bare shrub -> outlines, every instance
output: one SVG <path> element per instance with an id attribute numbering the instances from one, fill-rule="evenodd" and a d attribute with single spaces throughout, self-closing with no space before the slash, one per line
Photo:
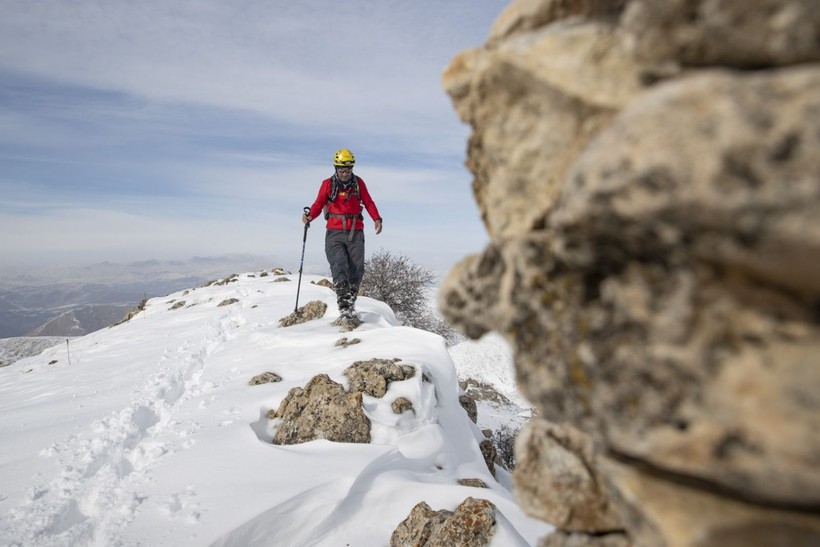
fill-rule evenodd
<path id="1" fill-rule="evenodd" d="M 503 467 L 509 471 L 514 470 L 516 465 L 516 459 L 514 451 L 515 440 L 520 428 L 512 427 L 504 423 L 493 431 L 491 439 L 495 447 L 498 460 Z"/>
<path id="2" fill-rule="evenodd" d="M 359 290 L 359 294 L 379 300 L 388 304 L 402 324 L 438 334 L 445 338 L 449 345 L 462 340 L 462 336 L 438 314 L 431 303 L 429 292 L 436 282 L 436 277 L 434 273 L 415 263 L 405 255 L 396 256 L 382 248 L 366 259 L 364 273 Z"/>

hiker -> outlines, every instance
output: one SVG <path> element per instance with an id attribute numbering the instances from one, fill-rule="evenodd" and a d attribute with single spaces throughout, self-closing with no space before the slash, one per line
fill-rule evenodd
<path id="1" fill-rule="evenodd" d="M 365 242 L 362 209 L 366 209 L 369 215 L 374 220 L 376 235 L 382 232 L 382 219 L 374 202 L 363 180 L 352 172 L 355 161 L 353 153 L 348 149 L 342 148 L 334 154 L 335 174 L 322 182 L 316 199 L 308 213 L 303 214 L 302 220 L 304 224 L 316 218 L 323 210 L 326 221 L 325 252 L 330 266 L 333 282 L 336 287 L 338 308 L 342 317 L 347 319 L 356 317 L 355 303 L 359 287 L 364 271 Z"/>

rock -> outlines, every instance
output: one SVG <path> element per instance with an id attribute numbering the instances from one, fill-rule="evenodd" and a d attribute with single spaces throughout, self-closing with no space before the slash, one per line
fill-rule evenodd
<path id="1" fill-rule="evenodd" d="M 295 388 L 291 389 L 274 414 L 274 418 L 281 419 L 273 438 L 273 444 L 297 444 L 319 439 L 324 439 L 337 442 L 358 443 L 370 443 L 370 420 L 365 416 L 362 406 L 362 396 L 360 392 L 346 392 L 341 384 L 334 382 L 325 374 L 314 376 L 304 388 Z"/>
<path id="2" fill-rule="evenodd" d="M 466 478 L 464 479 L 458 479 L 458 483 L 464 486 L 478 488 L 487 488 L 486 484 L 483 480 L 475 478 Z"/>
<path id="3" fill-rule="evenodd" d="M 229 275 L 224 278 L 210 281 L 206 283 L 203 287 L 214 286 L 225 286 L 231 283 L 237 282 L 239 278 L 238 274 L 234 273 Z"/>
<path id="4" fill-rule="evenodd" d="M 820 544 L 820 523 L 815 514 L 770 508 L 727 497 L 718 492 L 679 482 L 669 481 L 666 477 L 609 459 L 603 459 L 602 463 L 605 474 L 622 497 L 617 506 L 636 546 L 676 545 L 711 546 L 810 547 Z M 653 500 L 647 505 L 644 500 Z"/>
<path id="5" fill-rule="evenodd" d="M 461 388 L 466 392 L 465 395 L 475 401 L 486 401 L 498 405 L 504 405 L 509 406 L 513 404 L 507 396 L 499 392 L 497 388 L 491 384 L 471 378 L 467 378 L 459 382 Z"/>
<path id="6" fill-rule="evenodd" d="M 488 468 L 493 477 L 496 477 L 495 464 L 498 455 L 494 444 L 491 439 L 486 439 L 481 441 L 479 446 L 483 457 Z"/>
<path id="7" fill-rule="evenodd" d="M 113 324 L 112 327 L 125 323 L 129 321 L 138 314 L 145 309 L 148 300 L 147 298 L 140 301 L 137 306 L 133 308 L 127 313 L 123 319 L 118 322 Z"/>
<path id="8" fill-rule="evenodd" d="M 602 18 L 607 19 L 613 19 L 620 14 L 627 0 L 517 0 L 510 3 L 499 16 L 493 24 L 487 40 L 487 46 L 491 47 L 500 43 L 504 40 L 517 35 L 525 35 L 558 20 L 579 16 L 588 19 Z"/>
<path id="9" fill-rule="evenodd" d="M 578 430 L 569 426 L 559 426 L 540 419 L 531 419 L 517 436 L 515 449 L 517 465 L 513 473 L 514 489 L 517 501 L 529 515 L 547 521 L 564 530 L 599 534 L 624 530 L 619 517 L 615 511 L 601 475 L 596 468 L 594 448 L 590 438 Z"/>
<path id="10" fill-rule="evenodd" d="M 473 174 L 473 192 L 490 240 L 486 250 L 457 264 L 439 290 L 443 314 L 472 339 L 496 329 L 513 347 L 520 389 L 550 426 L 534 425 L 524 446 L 533 453 L 517 481 L 528 506 L 565 528 L 549 542 L 629 541 L 637 545 L 694 547 L 736 545 L 810 544 L 819 519 L 820 477 L 816 472 L 820 447 L 820 314 L 820 114 L 820 3 L 813 0 L 631 0 L 620 2 L 517 0 L 496 21 L 486 46 L 460 53 L 446 69 L 442 80 L 459 116 L 472 127 L 466 164 Z M 568 502 L 608 508 L 585 515 L 559 511 Z M 566 476 L 544 478 L 538 461 L 550 462 Z M 613 512 L 626 535 L 596 535 L 609 529 Z M 558 480 L 559 488 L 537 488 L 540 481 Z M 586 486 L 570 493 L 570 479 Z"/>
<path id="11" fill-rule="evenodd" d="M 403 397 L 399 397 L 391 404 L 391 408 L 395 414 L 401 414 L 407 411 L 415 412 L 411 401 Z"/>
<path id="12" fill-rule="evenodd" d="M 334 326 L 338 326 L 342 332 L 349 332 L 359 327 L 363 322 L 357 318 L 346 318 L 340 316 L 330 324 Z"/>
<path id="13" fill-rule="evenodd" d="M 284 318 L 280 319 L 279 324 L 280 327 L 287 327 L 323 317 L 327 309 L 327 305 L 320 301 L 311 301 Z"/>
<path id="14" fill-rule="evenodd" d="M 273 282 L 289 282 L 292 280 L 287 277 L 278 277 L 274 279 Z"/>
<path id="15" fill-rule="evenodd" d="M 277 267 L 273 269 L 272 268 L 271 273 L 274 275 L 288 275 L 291 273 L 290 272 L 280 267 Z"/>
<path id="16" fill-rule="evenodd" d="M 240 301 L 236 298 L 229 298 L 220 302 L 217 307 L 221 307 L 230 305 L 236 303 Z"/>
<path id="17" fill-rule="evenodd" d="M 409 516 L 399 524 L 391 536 L 390 547 L 422 547 L 430 545 L 429 541 L 432 533 L 443 525 L 453 512 L 443 510 L 434 512 L 426 502 L 419 502 L 411 511 Z"/>
<path id="18" fill-rule="evenodd" d="M 631 0 L 624 14 L 623 25 L 632 42 L 635 56 L 648 62 L 672 61 L 695 66 L 721 65 L 742 68 L 756 68 L 789 65 L 820 60 L 820 4 L 811 0 L 747 0 L 740 2 L 733 0 Z"/>
<path id="19" fill-rule="evenodd" d="M 555 202 L 562 178 L 584 146 L 612 117 L 614 110 L 628 103 L 640 91 L 643 69 L 625 50 L 613 24 L 605 21 L 593 21 L 540 29 L 535 33 L 508 41 L 495 48 L 469 52 L 455 59 L 444 73 L 443 84 L 453 100 L 460 117 L 474 128 L 468 147 L 467 165 L 474 174 L 473 190 L 487 229 L 496 237 L 510 236 L 539 225 Z"/>
<path id="20" fill-rule="evenodd" d="M 473 423 L 477 423 L 477 406 L 476 402 L 473 398 L 466 394 L 459 395 L 459 402 L 462 407 L 467 412 L 468 416 Z"/>
<path id="21" fill-rule="evenodd" d="M 253 386 L 258 385 L 270 383 L 274 383 L 281 382 L 282 378 L 278 375 L 272 372 L 266 372 L 253 377 L 249 382 L 249 385 Z"/>
<path id="22" fill-rule="evenodd" d="M 390 543 L 391 547 L 407 546 L 420 547 L 431 547 L 447 545 L 455 545 L 461 547 L 481 547 L 489 545 L 495 530 L 495 507 L 490 501 L 468 497 L 452 512 L 444 510 L 435 512 L 425 502 L 421 502 L 412 509 L 410 514 L 396 529 L 392 535 Z"/>
<path id="23" fill-rule="evenodd" d="M 350 380 L 350 390 L 362 392 L 374 397 L 380 398 L 384 396 L 390 383 L 394 381 L 402 381 L 412 378 L 416 373 L 416 368 L 412 365 L 398 365 L 399 359 L 372 359 L 368 361 L 356 361 L 344 371 L 344 375 Z"/>
<path id="24" fill-rule="evenodd" d="M 311 281 L 311 284 L 313 284 L 329 288 L 335 291 L 335 286 L 332 282 L 324 278 L 318 281 Z"/>
<path id="25" fill-rule="evenodd" d="M 341 347 L 346 347 L 360 343 L 361 343 L 361 340 L 357 338 L 348 339 L 347 337 L 343 337 L 337 341 L 334 346 Z"/>
<path id="26" fill-rule="evenodd" d="M 735 76 L 715 72 L 666 85 L 622 113 L 579 160 L 570 179 L 575 183 L 552 220 L 555 246 L 562 248 L 552 256 L 569 268 L 599 276 L 599 299 L 576 300 L 572 308 L 595 312 L 609 333 L 590 328 L 588 364 L 578 366 L 588 378 L 591 407 L 607 430 L 607 443 L 614 449 L 678 473 L 706 478 L 764 502 L 812 505 L 820 502 L 820 477 L 815 471 L 814 455 L 820 453 L 820 438 L 810 432 L 820 429 L 820 397 L 806 393 L 805 386 L 820 386 L 820 367 L 806 367 L 820 348 L 820 334 L 811 302 L 820 292 L 820 244 L 820 183 L 820 157 L 810 151 L 820 144 L 820 117 L 814 128 L 804 122 L 820 109 L 820 69 L 794 68 L 767 75 Z M 806 326 L 806 335 L 796 338 L 782 333 L 795 323 Z M 710 128 L 701 134 L 698 124 L 685 124 L 697 113 Z M 784 139 L 792 140 L 787 160 L 779 159 Z M 702 158 L 696 164 L 681 159 L 690 157 Z M 618 150 L 607 147 L 619 141 Z"/>

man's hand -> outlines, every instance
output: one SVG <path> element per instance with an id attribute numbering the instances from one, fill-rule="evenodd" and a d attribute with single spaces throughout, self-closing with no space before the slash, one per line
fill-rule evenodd
<path id="1" fill-rule="evenodd" d="M 375 230 L 376 234 L 380 234 L 382 230 L 382 220 L 380 219 L 375 221 Z"/>
<path id="2" fill-rule="evenodd" d="M 302 218 L 302 222 L 306 224 L 310 222 L 311 220 L 310 216 L 307 214 L 303 214 Z"/>

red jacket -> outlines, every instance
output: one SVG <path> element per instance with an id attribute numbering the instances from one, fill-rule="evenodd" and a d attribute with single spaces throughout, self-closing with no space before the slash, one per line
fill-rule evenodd
<path id="1" fill-rule="evenodd" d="M 361 216 L 362 206 L 366 209 L 370 217 L 375 221 L 381 219 L 379 212 L 367 189 L 364 180 L 352 174 L 358 181 L 359 199 L 351 192 L 339 191 L 335 201 L 329 201 L 331 193 L 331 178 L 326 179 L 322 182 L 316 199 L 310 209 L 309 215 L 311 219 L 317 218 L 322 214 L 323 210 L 327 205 L 327 212 L 333 215 L 354 215 L 354 218 L 341 218 L 331 215 L 327 220 L 326 228 L 332 230 L 350 230 L 350 221 L 355 221 L 357 230 L 362 230 L 364 226 Z"/>

